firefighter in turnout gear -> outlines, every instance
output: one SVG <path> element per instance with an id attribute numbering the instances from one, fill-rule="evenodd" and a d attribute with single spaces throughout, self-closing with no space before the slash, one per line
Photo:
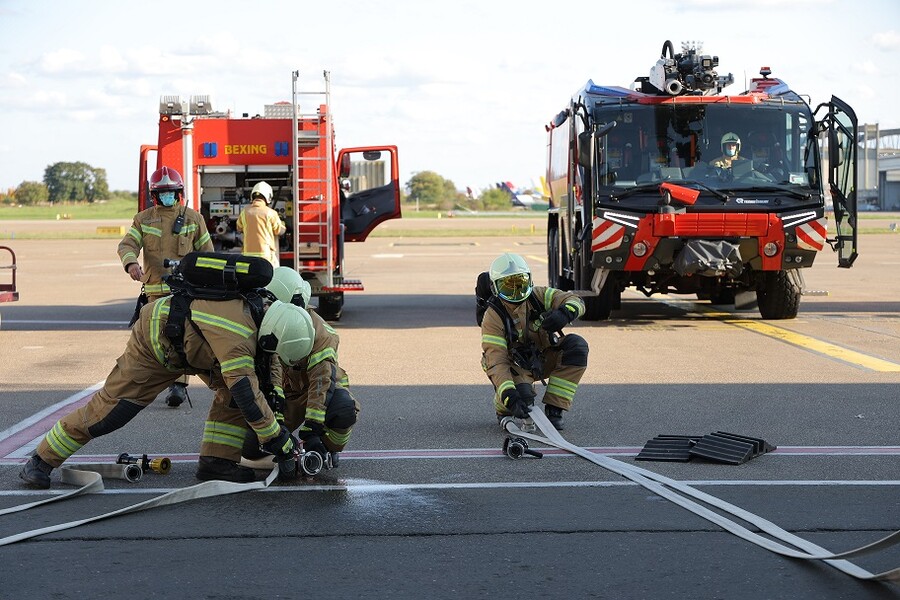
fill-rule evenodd
<path id="1" fill-rule="evenodd" d="M 285 233 L 286 228 L 277 211 L 270 207 L 273 197 L 272 187 L 266 182 L 262 181 L 258 183 L 252 188 L 250 205 L 242 210 L 236 224 L 237 230 L 243 234 L 243 254 L 265 258 L 275 267 L 279 267 L 279 237 Z"/>
<path id="2" fill-rule="evenodd" d="M 744 160 L 739 156 L 741 149 L 741 140 L 737 134 L 730 132 L 723 135 L 721 142 L 722 155 L 710 162 L 710 165 L 717 168 L 730 169 L 734 161 Z"/>
<path id="3" fill-rule="evenodd" d="M 261 392 L 257 369 L 261 363 L 280 373 L 271 363 L 297 364 L 308 355 L 313 346 L 314 329 L 309 315 L 299 307 L 281 302 L 259 303 L 260 310 L 264 311 L 259 322 L 250 303 L 242 298 L 231 300 L 193 300 L 184 322 L 181 352 L 166 334 L 172 296 L 167 296 L 143 307 L 125 349 L 100 390 L 95 393 L 87 404 L 59 420 L 45 436 L 19 474 L 28 485 L 44 489 L 50 488 L 50 473 L 91 440 L 119 429 L 155 400 L 156 396 L 184 372 L 199 376 L 216 393 L 204 427 L 197 477 L 202 480 L 254 481 L 256 472 L 238 464 L 248 425 L 263 446 L 278 457 L 293 455 L 295 443 L 288 430 L 279 424 Z"/>
<path id="4" fill-rule="evenodd" d="M 131 228 L 118 245 L 118 254 L 125 270 L 133 279 L 143 284 L 137 307 L 170 294 L 169 286 L 162 280 L 171 270 L 163 266 L 164 259 L 179 260 L 191 251 L 213 251 L 214 247 L 203 218 L 199 213 L 184 205 L 184 184 L 181 176 L 174 168 L 162 167 L 151 175 L 149 183 L 150 193 L 155 205 L 135 215 Z M 188 376 L 184 375 L 169 388 L 166 404 L 175 409 L 188 399 L 187 390 Z M 138 261 L 138 256 L 143 249 L 143 268 Z"/>
<path id="5" fill-rule="evenodd" d="M 533 286 L 530 270 L 525 260 L 519 255 L 506 253 L 494 260 L 489 271 L 492 294 L 482 320 L 482 367 L 495 388 L 494 403 L 498 419 L 510 415 L 519 418 L 525 418 L 535 397 L 534 382 L 546 379 L 546 388 L 543 399 L 545 413 L 556 429 L 563 429 L 563 412 L 570 409 L 580 380 L 587 366 L 588 344 L 582 337 L 575 334 L 560 335 L 562 329 L 584 313 L 584 303 L 577 295 L 552 288 Z"/>
<path id="6" fill-rule="evenodd" d="M 285 427 L 292 432 L 299 427 L 298 437 L 303 440 L 304 451 L 317 451 L 324 457 L 330 452 L 333 465 L 337 465 L 337 453 L 341 452 L 348 442 L 361 406 L 348 391 L 349 381 L 347 374 L 337 363 L 339 339 L 337 332 L 313 310 L 308 310 L 315 328 L 315 343 L 308 357 L 284 370 L 283 387 L 285 398 L 283 415 Z M 284 302 L 290 302 L 304 308 L 308 306 L 311 295 L 310 285 L 293 268 L 279 267 L 274 270 L 272 280 L 266 287 L 273 297 Z M 248 435 L 245 441 L 243 456 L 250 460 L 263 457 L 257 441 Z"/>

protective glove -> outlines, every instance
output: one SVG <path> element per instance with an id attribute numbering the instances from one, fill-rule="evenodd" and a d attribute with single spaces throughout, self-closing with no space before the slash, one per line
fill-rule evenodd
<path id="1" fill-rule="evenodd" d="M 267 402 L 272 410 L 277 421 L 280 423 L 284 423 L 284 415 L 283 413 L 286 402 L 284 394 L 275 389 L 274 388 L 265 394 Z"/>
<path id="2" fill-rule="evenodd" d="M 560 331 L 566 326 L 571 323 L 575 316 L 565 307 L 551 311 L 545 312 L 542 316 L 542 322 L 541 327 L 548 332 L 555 332 Z"/>
<path id="3" fill-rule="evenodd" d="M 528 417 L 529 413 L 529 408 L 527 403 L 513 387 L 503 392 L 501 398 L 504 405 L 512 414 L 515 418 L 524 419 Z"/>
<path id="4" fill-rule="evenodd" d="M 260 446 L 267 452 L 274 455 L 278 460 L 287 459 L 295 456 L 299 443 L 289 431 L 286 427 L 282 425 L 279 433 L 276 437 L 269 439 Z"/>
<path id="5" fill-rule="evenodd" d="M 305 452 L 314 451 L 319 453 L 323 458 L 329 453 L 322 440 L 324 433 L 324 426 L 320 423 L 306 421 L 300 428 L 298 432 L 299 437 L 303 440 L 303 448 Z"/>

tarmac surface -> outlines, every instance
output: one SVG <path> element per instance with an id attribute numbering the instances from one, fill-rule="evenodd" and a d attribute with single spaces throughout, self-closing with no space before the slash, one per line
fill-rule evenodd
<path id="1" fill-rule="evenodd" d="M 339 467 L 314 479 L 146 510 L 0 547 L 0 598 L 563 598 L 900 599 L 900 585 L 857 581 L 822 562 L 786 558 L 757 547 L 605 469 L 564 452 L 547 450 L 543 459 L 509 460 L 500 449 L 504 437 L 493 416 L 490 387 L 480 367 L 480 333 L 474 322 L 474 279 L 500 251 L 516 251 L 530 260 L 537 283 L 547 281 L 541 220 L 493 220 L 497 231 L 536 234 L 487 237 L 406 237 L 402 228 L 421 229 L 423 219 L 389 222 L 394 235 L 347 246 L 347 275 L 364 280 L 365 291 L 347 295 L 343 318 L 333 324 L 341 336 L 340 358 L 363 410 Z M 830 295 L 804 297 L 797 320 L 774 321 L 686 297 L 645 297 L 630 290 L 609 322 L 577 322 L 569 328 L 591 344 L 590 363 L 562 433 L 568 441 L 602 455 L 670 477 L 746 509 L 832 552 L 849 550 L 900 530 L 900 276 L 900 234 L 862 236 L 859 259 L 853 269 L 836 269 L 836 257 L 826 249 L 806 275 L 807 287 Z M 50 493 L 25 489 L 16 475 L 22 463 L 55 420 L 89 398 L 124 348 L 137 288 L 118 264 L 115 239 L 95 240 L 3 240 L 17 251 L 20 302 L 0 305 L 0 509 L 68 492 L 55 470 Z M 210 394 L 196 378 L 189 387 L 193 405 L 169 410 L 161 398 L 122 429 L 88 444 L 68 462 L 112 462 L 120 452 L 172 458 L 171 474 L 148 473 L 137 483 L 106 479 L 103 491 L 0 517 L 0 537 L 98 515 L 196 484 L 194 468 Z M 635 461 L 645 442 L 660 434 L 701 435 L 721 430 L 764 439 L 778 448 L 741 464 Z M 900 546 L 852 560 L 872 574 L 900 566 Z"/>

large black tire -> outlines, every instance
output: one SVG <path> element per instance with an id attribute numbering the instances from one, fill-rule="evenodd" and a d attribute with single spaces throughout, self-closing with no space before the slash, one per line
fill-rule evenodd
<path id="1" fill-rule="evenodd" d="M 318 307 L 316 311 L 323 319 L 330 321 L 338 321 L 341 317 L 344 298 L 343 292 L 333 294 L 318 296 Z"/>
<path id="2" fill-rule="evenodd" d="M 604 321 L 609 319 L 613 309 L 618 308 L 620 301 L 620 292 L 616 282 L 612 277 L 608 277 L 598 296 L 586 296 L 582 298 L 585 304 L 585 313 L 582 319 L 586 321 Z"/>
<path id="3" fill-rule="evenodd" d="M 551 227 L 548 231 L 547 249 L 548 257 L 548 285 L 553 288 L 560 289 L 560 267 L 559 230 L 555 227 Z"/>
<path id="4" fill-rule="evenodd" d="M 801 295 L 800 291 L 793 283 L 785 270 L 775 272 L 764 272 L 757 285 L 756 294 L 759 310 L 762 318 L 775 320 L 796 318 L 798 312 Z"/>

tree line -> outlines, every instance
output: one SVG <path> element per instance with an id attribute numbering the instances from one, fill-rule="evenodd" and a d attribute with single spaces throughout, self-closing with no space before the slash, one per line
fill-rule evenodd
<path id="1" fill-rule="evenodd" d="M 24 181 L 9 193 L 0 193 L 0 201 L 24 205 L 53 204 L 68 202 L 86 202 L 90 203 L 101 200 L 108 200 L 112 195 L 108 186 L 106 170 L 102 168 L 95 168 L 85 162 L 58 162 L 46 167 L 42 181 Z"/>
<path id="2" fill-rule="evenodd" d="M 85 162 L 58 162 L 46 167 L 42 181 L 24 181 L 16 188 L 6 193 L 0 192 L 0 201 L 7 204 L 34 205 L 70 202 L 92 202 L 111 199 L 112 194 L 109 190 L 105 168 L 95 168 Z M 510 207 L 511 199 L 508 193 L 498 188 L 492 188 L 478 191 L 468 190 L 464 193 L 457 190 L 453 182 L 432 171 L 421 171 L 413 174 L 405 186 L 408 192 L 405 197 L 406 202 L 426 209 L 449 210 L 460 208 L 471 210 L 502 210 Z"/>
<path id="3" fill-rule="evenodd" d="M 413 174 L 405 186 L 408 192 L 405 199 L 407 203 L 415 204 L 422 208 L 442 210 L 451 210 L 459 208 L 471 210 L 501 210 L 510 208 L 512 199 L 508 193 L 498 188 L 492 188 L 476 192 L 467 188 L 466 193 L 458 191 L 452 181 L 444 178 L 434 171 L 421 171 Z"/>

